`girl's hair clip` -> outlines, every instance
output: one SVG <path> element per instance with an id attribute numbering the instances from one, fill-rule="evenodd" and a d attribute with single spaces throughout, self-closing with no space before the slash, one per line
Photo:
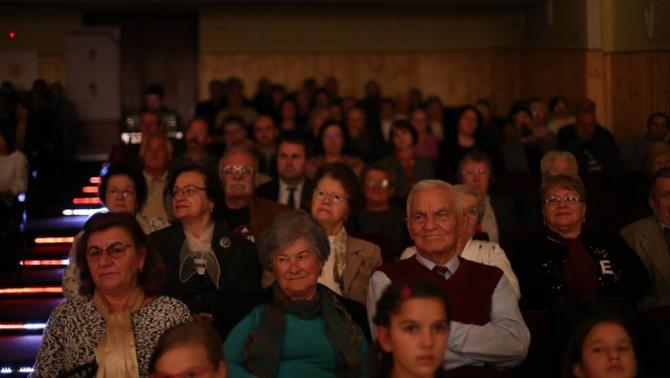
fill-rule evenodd
<path id="1" fill-rule="evenodd" d="M 404 300 L 406 300 L 412 297 L 412 291 L 408 286 L 404 287 L 400 290 L 400 297 Z"/>

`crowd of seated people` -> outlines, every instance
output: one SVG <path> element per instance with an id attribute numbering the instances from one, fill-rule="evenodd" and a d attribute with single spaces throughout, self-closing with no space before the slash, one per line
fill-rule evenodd
<path id="1" fill-rule="evenodd" d="M 148 361 L 162 331 L 193 318 L 211 325 L 222 341 L 228 363 L 201 347 L 202 365 L 216 373 L 227 369 L 230 377 L 320 376 L 395 376 L 401 371 L 412 376 L 484 377 L 547 376 L 598 377 L 590 345 L 603 327 L 617 331 L 629 354 L 618 348 L 625 376 L 668 374 L 663 360 L 670 302 L 670 207 L 670 159 L 668 114 L 652 113 L 641 137 L 620 150 L 610 132 L 596 121 L 594 102 L 584 99 L 572 106 L 560 96 L 547 103 L 536 98 L 513 105 L 506 120 L 496 118 L 494 104 L 482 99 L 471 105 L 446 108 L 437 96 L 424 97 L 416 87 L 396 97 L 385 97 L 380 82 L 367 81 L 363 98 L 341 96 L 337 78 L 329 77 L 321 85 L 309 78 L 294 92 L 264 79 L 251 99 L 244 98 L 244 82 L 235 78 L 210 84 L 210 99 L 197 105 L 196 113 L 183 127 L 183 140 L 169 139 L 160 120 L 162 115 L 182 119 L 163 104 L 164 93 L 155 86 L 146 89 L 146 108 L 140 119 L 142 142 L 138 146 L 112 151 L 100 195 L 110 214 L 92 217 L 74 242 L 64 285 L 69 299 L 52 314 L 36 366 L 35 376 L 49 376 L 78 368 L 117 369 L 115 359 L 135 362 L 121 368 L 142 376 L 152 371 L 155 376 L 177 370 Z M 62 329 L 70 316 L 82 320 L 81 311 L 89 311 L 88 333 L 70 334 Z M 139 232 L 126 225 L 95 226 L 123 213 Z M 133 354 L 118 349 L 119 336 L 134 340 Z M 580 329 L 587 319 L 604 311 L 615 315 Z M 145 282 L 147 263 L 155 263 L 161 274 Z M 150 309 L 159 304 L 173 307 L 168 318 Z M 431 338 L 411 339 L 423 326 Z M 99 356 L 102 347 L 114 351 L 114 358 Z M 425 363 L 417 367 L 412 352 L 421 355 Z M 67 357 L 53 346 L 67 344 Z M 12 139 L 19 129 L 16 121 L 8 134 Z M 643 332 L 639 345 L 632 331 Z M 153 312 L 155 322 L 143 320 Z"/>

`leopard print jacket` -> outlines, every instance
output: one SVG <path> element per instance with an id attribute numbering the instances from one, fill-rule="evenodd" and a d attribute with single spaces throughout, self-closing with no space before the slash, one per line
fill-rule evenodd
<path id="1" fill-rule="evenodd" d="M 55 377 L 95 361 L 95 350 L 102 337 L 105 330 L 105 321 L 91 301 L 84 298 L 79 297 L 69 299 L 54 309 L 45 328 L 33 372 L 29 377 Z M 189 310 L 181 301 L 165 296 L 161 296 L 132 314 L 132 320 L 140 377 L 147 377 L 150 357 L 159 338 L 165 331 L 177 325 L 190 321 L 191 317 Z"/>

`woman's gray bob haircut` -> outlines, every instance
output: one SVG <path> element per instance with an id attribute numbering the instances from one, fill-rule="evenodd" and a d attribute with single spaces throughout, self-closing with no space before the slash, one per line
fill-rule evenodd
<path id="1" fill-rule="evenodd" d="M 316 252 L 322 263 L 326 261 L 330 253 L 330 245 L 327 236 L 319 224 L 307 213 L 301 210 L 292 210 L 283 212 L 276 217 L 272 225 L 262 234 L 258 243 L 258 257 L 263 268 L 270 270 L 273 256 L 278 251 L 290 245 L 300 238 L 305 238 L 311 248 Z"/>

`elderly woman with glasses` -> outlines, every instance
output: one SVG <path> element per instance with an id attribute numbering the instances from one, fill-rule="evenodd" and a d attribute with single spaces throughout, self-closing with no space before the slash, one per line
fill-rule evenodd
<path id="1" fill-rule="evenodd" d="M 328 238 L 331 252 L 324 262 L 323 271 L 319 278 L 319 282 L 332 290 L 337 294 L 364 304 L 366 303 L 368 282 L 373 271 L 382 263 L 381 252 L 378 246 L 369 242 L 349 236 L 345 227 L 345 223 L 350 216 L 362 207 L 363 197 L 359 180 L 351 169 L 343 163 L 333 163 L 322 166 L 315 176 L 311 210 L 311 214 L 324 230 Z"/>
<path id="2" fill-rule="evenodd" d="M 364 359 L 367 348 L 365 311 L 362 305 L 342 297 L 320 284 L 318 280 L 331 253 L 329 240 L 320 226 L 308 214 L 301 211 L 291 211 L 280 214 L 273 224 L 261 237 L 258 245 L 259 257 L 264 268 L 272 272 L 276 282 L 258 298 L 259 305 L 233 329 L 223 345 L 231 377 L 257 377 L 261 378 L 306 377 L 315 378 L 368 376 Z"/>
<path id="3" fill-rule="evenodd" d="M 94 214 L 87 222 L 77 245 L 76 259 L 79 267 L 79 296 L 68 299 L 53 311 L 45 328 L 32 377 L 81 376 L 116 377 L 138 377 L 147 375 L 150 356 L 160 336 L 174 326 L 191 320 L 191 316 L 186 306 L 178 300 L 161 295 L 164 281 L 164 265 L 160 257 L 149 244 L 144 232 L 134 217 L 127 212 Z"/>
<path id="4" fill-rule="evenodd" d="M 186 303 L 191 311 L 199 318 L 212 322 L 223 338 L 250 308 L 244 306 L 246 296 L 259 288 L 260 278 L 260 269 L 254 246 L 247 240 L 227 230 L 224 224 L 214 221 L 215 199 L 222 197 L 217 193 L 217 181 L 203 167 L 191 166 L 178 170 L 169 186 L 172 193 L 172 206 L 177 222 L 171 226 L 149 235 L 151 242 L 161 254 L 167 265 L 167 278 L 166 293 L 179 299 Z"/>
<path id="5" fill-rule="evenodd" d="M 516 250 L 515 270 L 519 275 L 522 292 L 522 303 L 525 307 L 550 309 L 558 300 L 565 302 L 580 302 L 594 298 L 607 298 L 634 304 L 647 288 L 648 280 L 645 269 L 638 258 L 617 233 L 601 232 L 583 229 L 586 212 L 586 191 L 580 179 L 575 176 L 558 175 L 545 178 L 541 188 L 541 194 L 543 201 L 542 212 L 545 225 L 545 233 L 541 237 L 524 241 L 522 250 Z"/>
<path id="6" fill-rule="evenodd" d="M 131 166 L 119 164 L 108 166 L 102 177 L 98 192 L 101 201 L 110 212 L 122 212 L 134 215 L 145 234 L 167 227 L 169 224 L 162 219 L 154 216 L 143 215 L 139 213 L 144 204 L 147 197 L 147 187 L 143 176 L 140 171 Z M 69 298 L 77 295 L 77 271 L 76 252 L 81 233 L 76 236 L 71 249 L 69 257 L 69 264 L 64 273 L 63 282 L 63 288 L 64 296 Z"/>

